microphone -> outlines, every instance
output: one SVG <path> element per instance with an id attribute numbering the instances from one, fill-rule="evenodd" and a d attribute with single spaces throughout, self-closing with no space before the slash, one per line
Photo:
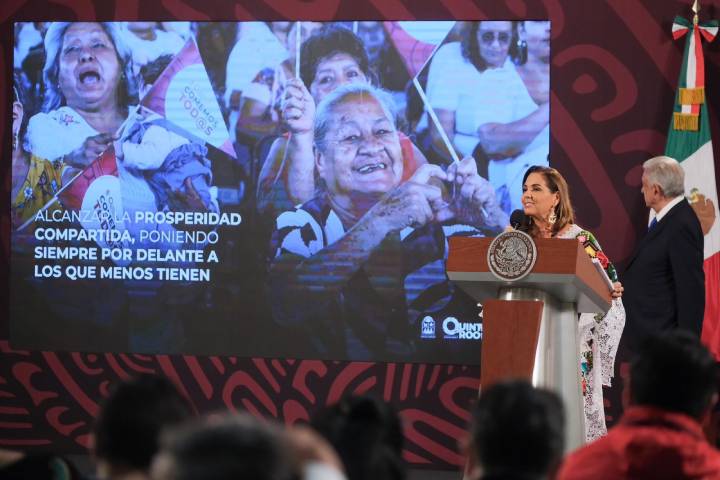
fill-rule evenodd
<path id="1" fill-rule="evenodd" d="M 517 209 L 512 212 L 510 218 L 510 224 L 513 229 L 518 230 L 525 231 L 527 226 L 528 221 L 528 217 L 527 217 L 522 209 Z"/>

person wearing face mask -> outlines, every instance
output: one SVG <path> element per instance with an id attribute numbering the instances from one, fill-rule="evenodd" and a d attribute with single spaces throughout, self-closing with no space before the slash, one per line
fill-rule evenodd
<path id="1" fill-rule="evenodd" d="M 522 155 L 540 134 L 548 136 L 549 104 L 546 98 L 539 102 L 534 100 L 516 66 L 519 35 L 517 22 L 508 21 L 468 22 L 460 42 L 451 42 L 441 46 L 432 58 L 429 69 L 427 85 L 427 99 L 439 119 L 439 124 L 460 156 L 473 155 L 478 164 L 478 172 L 489 180 L 496 190 L 500 204 L 507 213 L 520 208 L 521 179 L 524 171 L 531 165 L 548 165 L 548 140 L 531 155 Z M 450 158 L 447 148 L 434 122 L 430 129 L 432 148 L 442 156 Z"/>
<path id="2" fill-rule="evenodd" d="M 574 214 L 567 182 L 557 170 L 549 167 L 533 166 L 526 171 L 523 178 L 523 193 L 521 198 L 525 220 L 519 229 L 525 231 L 533 238 L 546 238 L 577 239 L 591 258 L 598 260 L 613 284 L 611 309 L 604 316 L 590 313 L 579 314 L 578 341 L 580 348 L 580 370 L 584 404 L 586 440 L 591 441 L 607 433 L 604 411 L 602 386 L 610 386 L 613 374 L 615 358 L 625 322 L 625 312 L 621 299 L 624 287 L 618 280 L 616 269 L 602 250 L 595 236 L 590 232 L 575 224 Z"/>
<path id="3" fill-rule="evenodd" d="M 437 165 L 422 165 L 405 183 L 402 149 L 387 94 L 363 83 L 353 83 L 336 89 L 321 102 L 315 116 L 315 164 L 322 187 L 317 196 L 301 205 L 278 215 L 273 232 L 269 281 L 273 318 L 279 325 L 297 328 L 307 336 L 307 342 L 297 342 L 295 346 L 321 358 L 348 358 L 354 360 L 391 359 L 396 360 L 411 357 L 421 348 L 431 348 L 438 359 L 442 343 L 428 342 L 418 345 L 420 322 L 426 314 L 447 317 L 468 318 L 476 316 L 474 301 L 460 296 L 445 275 L 446 237 L 453 235 L 481 235 L 483 231 L 499 232 L 507 223 L 507 216 L 498 208 L 493 190 L 487 181 L 477 175 L 472 157 L 445 172 Z M 445 199 L 437 180 L 454 184 L 457 195 L 452 199 Z M 467 349 L 474 359 L 475 349 Z M 455 357 L 459 362 L 472 360 Z"/>
<path id="4" fill-rule="evenodd" d="M 373 78 L 366 49 L 360 38 L 346 28 L 335 25 L 327 25 L 317 31 L 302 44 L 300 58 L 300 79 L 288 80 L 284 94 L 281 119 L 287 134 L 276 139 L 270 149 L 258 179 L 257 203 L 259 211 L 273 215 L 311 199 L 316 194 L 316 184 L 313 149 L 313 127 L 316 105 L 330 93 L 339 87 L 350 83 L 371 84 Z M 400 134 L 405 180 L 420 166 L 428 162 L 409 138 Z"/>

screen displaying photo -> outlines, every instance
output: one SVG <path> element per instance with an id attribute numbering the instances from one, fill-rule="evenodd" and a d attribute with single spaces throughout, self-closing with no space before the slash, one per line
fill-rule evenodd
<path id="1" fill-rule="evenodd" d="M 448 280 L 445 267 L 449 236 L 495 236 L 508 225 L 509 214 L 520 206 L 523 173 L 532 165 L 548 165 L 550 21 L 496 21 L 472 22 L 108 22 L 104 23 L 28 22 L 16 23 L 13 92 L 11 304 L 10 341 L 15 348 L 62 350 L 479 364 L 483 322 L 476 302 Z"/>

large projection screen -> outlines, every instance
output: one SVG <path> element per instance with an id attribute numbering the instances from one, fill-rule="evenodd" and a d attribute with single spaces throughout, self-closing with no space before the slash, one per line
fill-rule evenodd
<path id="1" fill-rule="evenodd" d="M 200 22 L 16 23 L 13 125 L 18 147 L 13 146 L 10 341 L 14 347 L 38 350 L 105 351 L 347 360 L 479 364 L 482 328 L 478 305 L 448 281 L 445 271 L 448 236 L 494 236 L 506 226 L 509 213 L 520 207 L 523 175 L 530 165 L 548 165 L 550 21 L 503 21 L 476 22 Z"/>

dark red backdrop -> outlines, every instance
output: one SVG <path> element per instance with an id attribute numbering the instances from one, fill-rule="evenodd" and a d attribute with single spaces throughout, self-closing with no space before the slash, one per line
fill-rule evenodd
<path id="1" fill-rule="evenodd" d="M 0 8 L 0 79 L 0 137 L 2 141 L 2 198 L 10 198 L 10 98 L 8 86 L 12 67 L 12 22 L 28 20 L 207 20 L 356 19 L 548 19 L 552 20 L 552 43 L 551 164 L 565 174 L 573 192 L 580 224 L 596 232 L 607 253 L 622 267 L 643 227 L 647 215 L 639 193 L 641 162 L 663 150 L 681 58 L 681 45 L 671 41 L 671 21 L 676 14 L 690 15 L 691 0 L 368 0 L 258 0 L 234 3 L 227 0 L 152 0 L 84 0 L 2 0 Z M 405 456 L 414 463 L 438 466 L 459 465 L 462 461 L 456 446 L 468 419 L 467 407 L 478 389 L 478 368 L 418 365 L 250 359 L 231 357 L 155 356 L 15 351 L 8 345 L 6 320 L 0 322 L 0 447 L 51 449 L 66 452 L 83 452 L 98 404 L 112 382 L 136 372 L 156 371 L 177 379 L 199 412 L 227 408 L 280 418 L 289 423 L 306 417 L 319 407 L 349 392 L 372 392 L 394 402 L 406 420 L 408 441 Z M 9 201 L 2 202 L 0 271 L 2 316 L 8 318 Z M 709 103 L 714 111 L 719 111 L 720 46 L 706 46 Z M 703 18 L 720 17 L 720 0 L 702 0 Z"/>

